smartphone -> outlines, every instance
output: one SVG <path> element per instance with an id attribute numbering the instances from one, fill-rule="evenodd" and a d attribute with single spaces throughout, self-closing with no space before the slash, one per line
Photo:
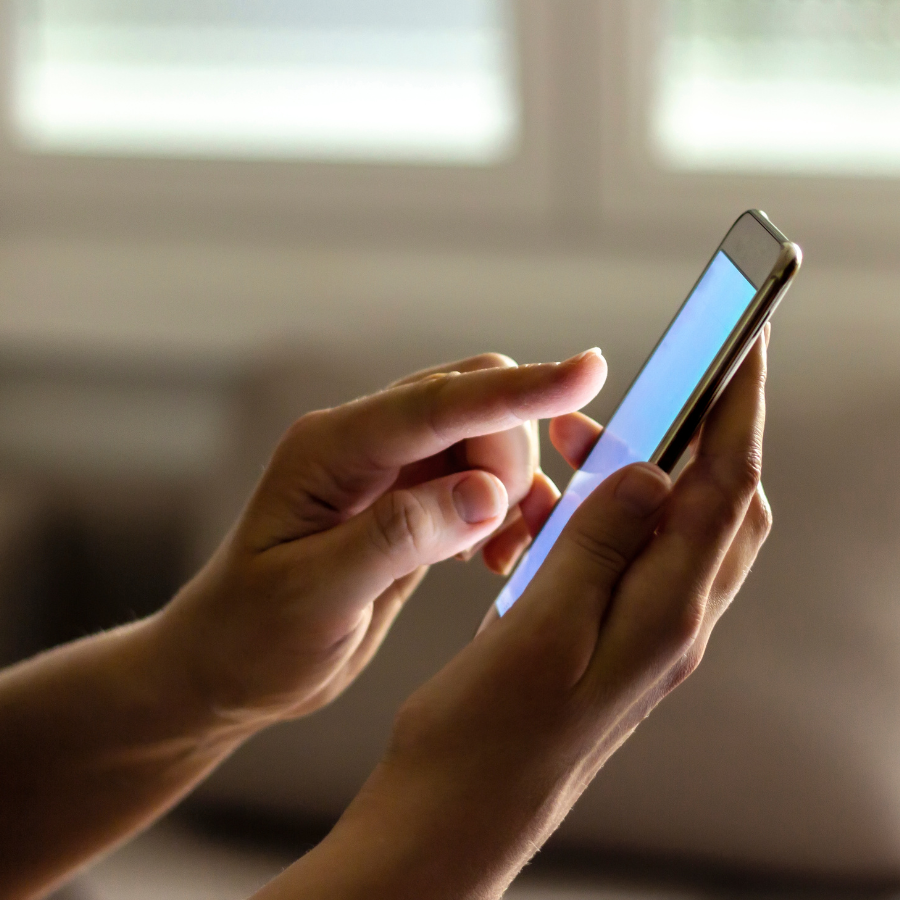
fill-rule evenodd
<path id="1" fill-rule="evenodd" d="M 686 450 L 696 430 L 741 363 L 789 287 L 802 262 L 802 251 L 776 228 L 765 214 L 754 209 L 743 214 L 732 226 L 689 295 L 617 407 L 581 469 L 577 470 L 553 511 L 494 602 L 500 616 L 510 609 L 537 571 L 575 510 L 604 479 L 624 466 L 639 461 L 652 462 L 669 473 Z"/>

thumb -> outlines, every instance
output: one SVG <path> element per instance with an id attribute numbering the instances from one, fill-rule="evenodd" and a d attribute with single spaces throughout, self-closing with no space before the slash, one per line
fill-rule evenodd
<path id="1" fill-rule="evenodd" d="M 571 684 L 583 675 L 594 651 L 601 625 L 618 582 L 654 532 L 659 522 L 661 508 L 671 489 L 670 478 L 657 467 L 647 463 L 637 463 L 626 467 L 607 478 L 594 490 L 574 513 L 532 581 L 505 617 L 511 627 L 522 626 L 541 634 L 558 650 L 552 651 L 568 671 L 567 681 Z"/>
<path id="2" fill-rule="evenodd" d="M 395 490 L 379 498 L 373 505 L 342 524 L 302 540 L 304 556 L 320 573 L 317 580 L 328 596 L 322 607 L 332 614 L 343 612 L 354 615 L 395 582 L 420 568 L 454 556 L 491 534 L 503 522 L 508 510 L 508 497 L 502 481 L 492 474 L 479 470 L 454 474 L 406 489 Z"/>

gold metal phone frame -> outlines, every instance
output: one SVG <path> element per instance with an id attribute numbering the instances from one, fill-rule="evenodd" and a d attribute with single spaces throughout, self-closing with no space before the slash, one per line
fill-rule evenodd
<path id="1" fill-rule="evenodd" d="M 667 472 L 671 472 L 687 448 L 694 434 L 729 382 L 789 288 L 792 280 L 802 262 L 802 252 L 799 246 L 788 240 L 774 227 L 765 214 L 755 210 L 748 211 L 782 247 L 774 267 L 756 294 L 738 323 L 682 409 L 649 461 Z M 729 235 L 726 235 L 712 259 L 723 249 Z M 681 307 L 673 320 L 681 313 Z M 700 280 L 706 275 L 706 268 Z"/>

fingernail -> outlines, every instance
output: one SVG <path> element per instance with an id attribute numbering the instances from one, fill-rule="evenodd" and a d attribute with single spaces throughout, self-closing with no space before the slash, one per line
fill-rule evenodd
<path id="1" fill-rule="evenodd" d="M 567 361 L 573 364 L 578 363 L 590 357 L 603 358 L 601 349 L 595 346 L 571 358 Z"/>
<path id="2" fill-rule="evenodd" d="M 656 512 L 662 505 L 669 493 L 671 483 L 668 477 L 658 468 L 647 465 L 637 465 L 627 469 L 620 480 L 615 492 L 615 497 L 631 512 L 638 517 L 645 518 Z"/>
<path id="3" fill-rule="evenodd" d="M 460 517 L 468 524 L 478 524 L 506 512 L 507 504 L 507 497 L 498 480 L 484 473 L 468 475 L 455 486 L 452 493 L 454 505 Z"/>
<path id="4" fill-rule="evenodd" d="M 764 327 L 763 331 L 765 344 L 768 349 L 771 335 L 771 323 L 767 322 Z"/>

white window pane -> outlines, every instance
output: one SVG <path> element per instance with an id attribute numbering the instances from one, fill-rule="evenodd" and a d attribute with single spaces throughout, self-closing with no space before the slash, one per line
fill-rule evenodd
<path id="1" fill-rule="evenodd" d="M 664 165 L 684 170 L 735 170 L 817 174 L 900 175 L 900 0 L 662 0 L 665 12 L 651 137 Z"/>
<path id="2" fill-rule="evenodd" d="M 512 43 L 507 0 L 256 0 L 252 3 L 155 0 L 20 0 L 20 35 L 14 107 L 15 127 L 24 146 L 41 151 L 156 156 L 267 157 L 489 164 L 509 155 L 515 144 L 520 120 L 511 61 Z"/>

